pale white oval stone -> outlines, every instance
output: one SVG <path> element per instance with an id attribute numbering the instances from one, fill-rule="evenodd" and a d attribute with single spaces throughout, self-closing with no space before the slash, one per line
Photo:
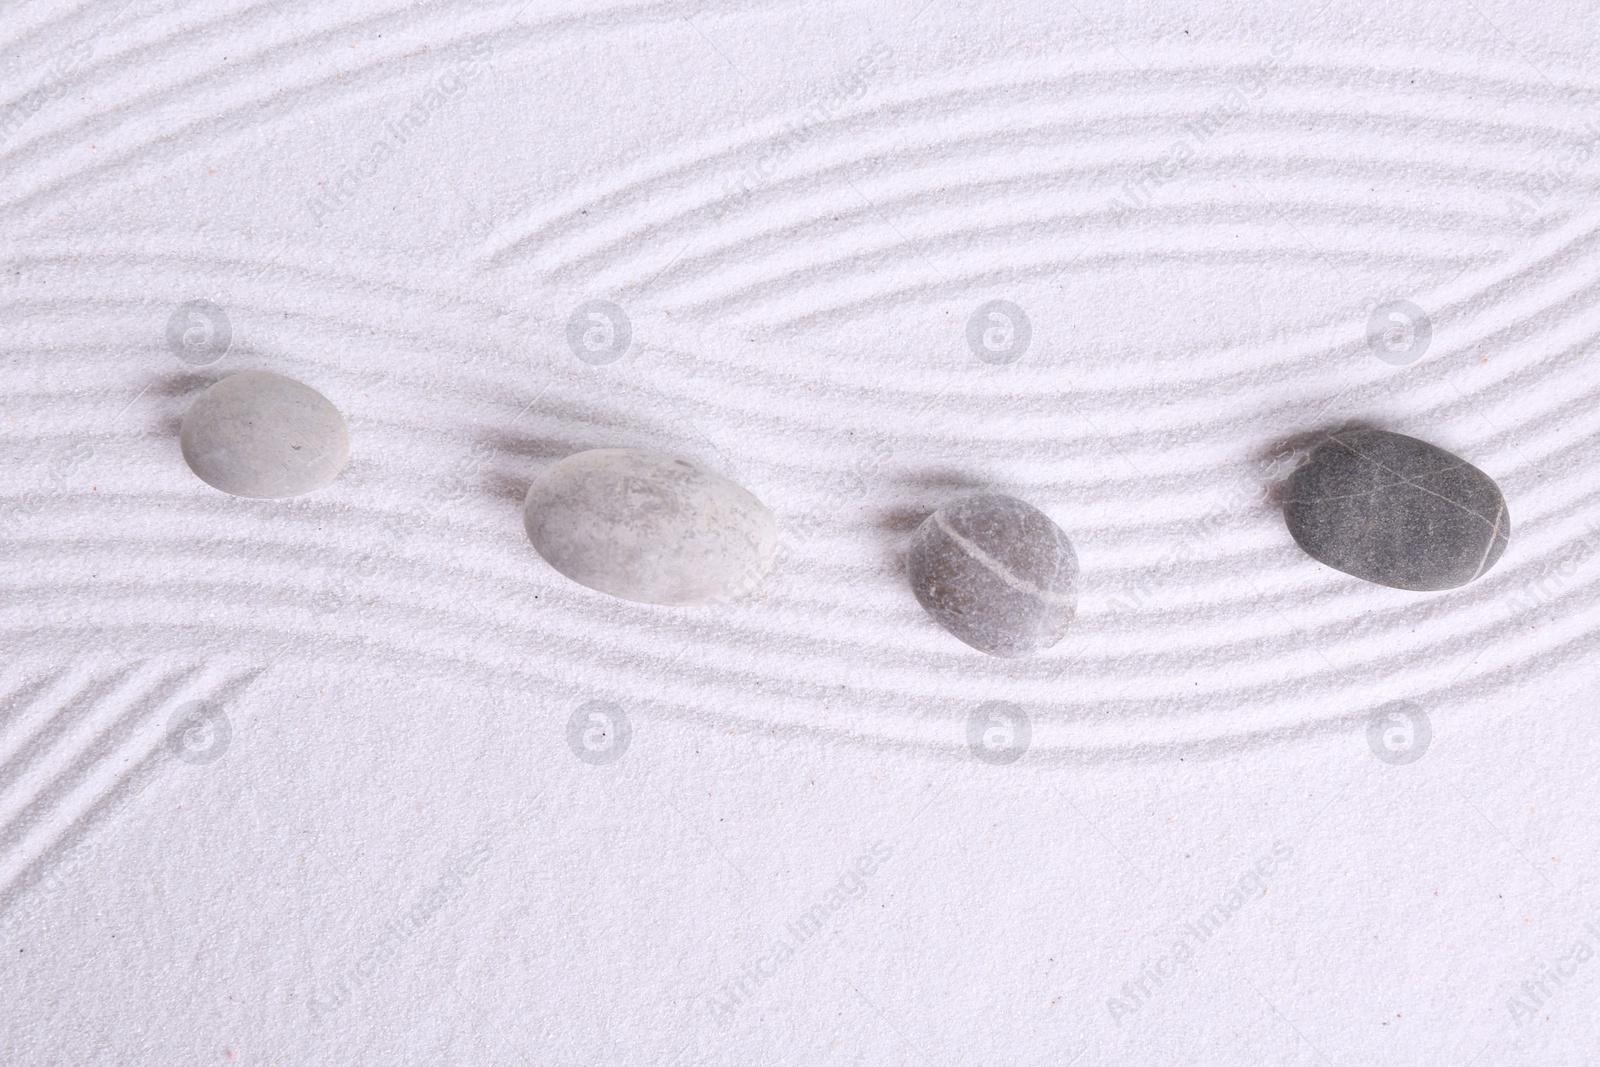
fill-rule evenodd
<path id="1" fill-rule="evenodd" d="M 774 518 L 755 496 L 727 479 L 675 457 L 631 449 L 598 449 L 570 455 L 544 472 L 528 490 L 524 511 L 526 531 L 535 549 L 556 570 L 580 584 L 624 599 L 651 604 L 680 606 L 725 602 L 751 590 L 770 570 L 779 537 Z"/>
<path id="2" fill-rule="evenodd" d="M 347 423 L 334 405 L 314 389 L 294 380 L 267 372 L 249 371 L 231 375 L 211 385 L 192 402 L 181 424 L 180 441 L 183 455 L 191 470 L 203 481 L 219 490 L 243 497 L 269 499 L 295 496 L 323 488 L 335 479 L 350 458 Z"/>

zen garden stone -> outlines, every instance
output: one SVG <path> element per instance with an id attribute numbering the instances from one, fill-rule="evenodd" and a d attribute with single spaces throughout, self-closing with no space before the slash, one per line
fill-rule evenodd
<path id="1" fill-rule="evenodd" d="M 1407 590 L 1436 591 L 1465 585 L 1489 570 L 1502 555 L 1509 541 L 1509 518 L 1502 492 L 1488 475 L 1455 455 L 1417 439 L 1373 428 L 1339 432 L 1320 444 L 1291 475 L 1286 486 L 1284 516 L 1291 535 L 1307 553 L 1328 566 L 1375 583 Z"/>
<path id="2" fill-rule="evenodd" d="M 1018 657 L 1055 644 L 1064 635 L 1076 612 L 1078 565 L 1076 553 L 1067 535 L 1045 514 L 1021 500 L 998 494 L 977 494 L 952 503 L 930 515 L 914 533 L 906 562 L 915 596 L 935 621 L 968 645 L 995 656 Z"/>
<path id="3" fill-rule="evenodd" d="M 779 532 L 771 514 L 755 496 L 729 480 L 674 457 L 628 449 L 600 449 L 575 454 L 556 463 L 534 482 L 525 498 L 524 519 L 528 537 L 541 556 L 559 572 L 584 586 L 628 600 L 660 605 L 685 606 L 728 601 L 750 590 L 769 572 L 776 550 Z"/>
<path id="4" fill-rule="evenodd" d="M 336 478 L 349 459 L 348 431 L 342 415 L 324 396 L 302 383 L 272 373 L 251 371 L 234 374 L 211 385 L 194 400 L 183 419 L 180 434 L 181 452 L 192 471 L 205 483 L 230 494 L 252 498 L 279 498 L 299 495 L 325 487 Z"/>

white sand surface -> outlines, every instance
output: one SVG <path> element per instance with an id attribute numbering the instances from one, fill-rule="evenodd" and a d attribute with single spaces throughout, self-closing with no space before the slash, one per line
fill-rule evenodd
<path id="1" fill-rule="evenodd" d="M 1600 653 L 1600 284 L 1600 12 L 1579 0 L 1265 4 L 598 2 L 67 1 L 13 5 L 0 16 L 0 363 L 5 377 L 0 435 L 0 1060 L 8 1064 L 1479 1064 L 1593 1064 L 1600 1044 L 1600 906 L 1595 656 Z M 785 533 L 776 568 L 756 596 L 722 608 L 666 609 L 614 600 L 562 579 L 527 544 L 519 504 L 533 476 L 563 455 L 600 446 L 679 454 L 735 480 L 769 504 Z M 1272 493 L 1309 434 L 1356 420 L 1430 440 L 1488 471 L 1509 500 L 1512 540 L 1498 567 L 1465 589 L 1421 595 L 1366 584 L 1312 562 L 1287 536 Z M 1021 495 L 1071 533 L 1083 567 L 1079 619 L 1060 645 L 1024 661 L 984 658 L 932 624 L 907 589 L 900 553 L 919 518 L 966 488 Z M 287 502 L 234 499 L 201 484 L 178 454 L 177 420 L 206 384 L 243 369 L 272 370 L 317 388 L 349 418 L 353 460 L 332 487 Z M 568 344 L 569 320 L 589 300 L 622 308 L 631 337 L 614 363 L 587 363 Z M 204 367 L 176 358 L 167 325 L 192 300 L 222 309 L 231 345 Z M 993 300 L 1023 309 L 1030 337 L 1014 362 L 985 362 L 967 343 L 972 315 Z M 976 759 L 968 720 L 995 701 L 1028 729 L 1021 759 Z M 1396 300 L 1417 308 L 1410 362 L 1377 358 L 1368 319 Z M 568 728 L 597 701 L 632 732 L 619 758 L 599 763 Z M 198 707 L 209 727 L 172 745 L 171 725 Z"/>

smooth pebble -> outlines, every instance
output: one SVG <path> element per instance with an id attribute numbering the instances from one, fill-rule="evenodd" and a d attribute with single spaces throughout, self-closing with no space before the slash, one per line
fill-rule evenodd
<path id="1" fill-rule="evenodd" d="M 535 549 L 556 570 L 582 585 L 628 600 L 658 605 L 685 606 L 728 601 L 752 589 L 770 570 L 779 537 L 774 518 L 755 496 L 727 479 L 675 457 L 629 449 L 598 449 L 570 455 L 544 472 L 529 489 L 524 508 L 525 529 Z"/>
<path id="2" fill-rule="evenodd" d="M 1078 559 L 1070 539 L 1047 515 L 1021 500 L 1001 494 L 980 494 L 963 498 L 932 513 L 914 533 L 906 560 L 914 595 L 935 621 L 968 645 L 995 656 L 1018 657 L 1053 645 L 1061 639 L 1074 617 L 1077 600 Z"/>
<path id="3" fill-rule="evenodd" d="M 1284 518 L 1292 536 L 1307 553 L 1328 566 L 1375 583 L 1407 590 L 1436 591 L 1464 585 L 1491 569 L 1508 545 L 1510 524 L 1504 497 L 1490 476 L 1454 454 L 1412 437 L 1375 429 L 1359 429 L 1337 433 L 1321 443 L 1291 475 L 1285 488 Z"/>
<path id="4" fill-rule="evenodd" d="M 310 386 L 272 373 L 251 371 L 233 374 L 211 385 L 192 402 L 183 420 L 180 433 L 181 452 L 192 471 L 205 483 L 230 494 L 252 498 L 280 498 L 300 495 L 327 486 L 338 476 L 350 456 L 347 423 L 334 405 Z"/>

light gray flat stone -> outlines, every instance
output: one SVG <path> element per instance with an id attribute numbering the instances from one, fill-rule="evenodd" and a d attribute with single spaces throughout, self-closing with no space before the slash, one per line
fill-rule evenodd
<path id="1" fill-rule="evenodd" d="M 1049 517 L 1025 502 L 1002 494 L 977 494 L 952 503 L 931 514 L 914 533 L 907 557 L 908 574 L 916 597 L 933 619 L 956 637 L 983 652 L 1002 657 L 1019 657 L 1055 644 L 1064 635 L 1074 616 L 1077 602 L 1078 559 L 1069 538 Z"/>
<path id="2" fill-rule="evenodd" d="M 194 400 L 183 419 L 180 434 L 181 452 L 192 471 L 207 484 L 236 496 L 271 499 L 296 496 L 325 487 L 336 478 L 350 457 L 346 422 L 335 406 L 315 390 L 299 382 L 268 372 L 251 371 L 234 374 L 211 385 Z"/>
<path id="3" fill-rule="evenodd" d="M 779 531 L 771 514 L 757 498 L 733 482 L 676 457 L 629 449 L 598 449 L 569 456 L 549 468 L 529 488 L 524 507 L 525 526 L 532 545 L 553 568 L 582 585 L 627 600 L 660 605 L 685 606 L 728 601 L 753 589 L 769 571 L 776 551 Z"/>
<path id="4" fill-rule="evenodd" d="M 1383 430 L 1363 429 L 1339 432 L 1320 444 L 1291 475 L 1285 488 L 1284 518 L 1292 536 L 1307 553 L 1328 566 L 1375 583 L 1407 590 L 1436 591 L 1466 585 L 1493 567 L 1509 543 L 1510 522 L 1505 500 L 1492 478 L 1463 459 L 1424 441 Z"/>

